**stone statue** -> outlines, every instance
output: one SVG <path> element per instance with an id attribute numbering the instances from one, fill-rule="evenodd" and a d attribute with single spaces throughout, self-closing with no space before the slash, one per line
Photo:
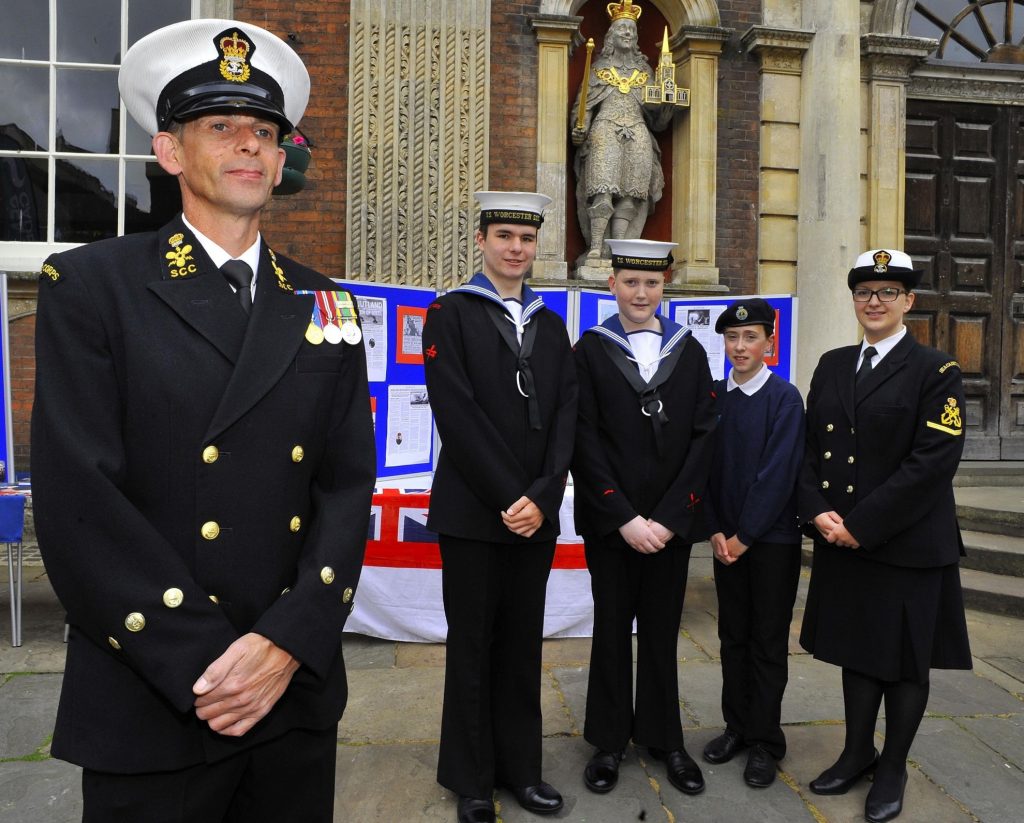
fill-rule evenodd
<path id="1" fill-rule="evenodd" d="M 629 0 L 607 6 L 611 21 L 601 52 L 580 89 L 571 115 L 572 143 L 578 147 L 574 165 L 577 181 L 577 208 L 580 225 L 588 250 L 579 262 L 584 263 L 611 256 L 603 242 L 608 238 L 639 238 L 649 215 L 662 195 L 664 184 L 660 150 L 652 133 L 663 130 L 671 121 L 674 106 L 644 102 L 645 87 L 651 80 L 654 71 L 637 45 L 638 33 L 636 21 L 642 11 Z M 579 112 L 583 88 L 587 89 L 582 127 Z"/>

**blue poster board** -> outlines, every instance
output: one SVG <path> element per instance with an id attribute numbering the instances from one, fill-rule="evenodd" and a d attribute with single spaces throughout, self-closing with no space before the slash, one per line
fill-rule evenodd
<path id="1" fill-rule="evenodd" d="M 0 482 L 5 484 L 14 483 L 16 479 L 15 468 L 13 461 L 13 433 L 9 354 L 7 276 L 6 272 L 0 272 L 0 326 L 3 330 L 0 334 L 0 346 L 2 353 L 0 360 L 0 384 L 3 388 L 4 404 L 4 412 L 0 419 Z"/>
<path id="2" fill-rule="evenodd" d="M 569 313 L 569 293 L 568 289 L 560 287 L 552 287 L 538 286 L 536 287 L 531 287 L 543 300 L 547 308 L 553 311 L 561 317 L 564 323 L 568 323 Z"/>
<path id="3" fill-rule="evenodd" d="M 700 297 L 672 299 L 668 301 L 667 313 L 669 317 L 692 331 L 693 335 L 707 350 L 713 379 L 723 379 L 728 373 L 730 366 L 724 354 L 722 336 L 714 332 L 715 321 L 728 305 L 737 300 L 760 297 L 768 301 L 776 311 L 776 338 L 774 351 L 769 353 L 765 361 L 773 372 L 789 382 L 793 382 L 796 366 L 797 298 L 791 295 L 732 295 L 720 298 Z"/>
<path id="4" fill-rule="evenodd" d="M 426 392 L 421 337 L 427 309 L 436 297 L 433 289 L 407 286 L 400 286 L 336 279 L 337 283 L 352 293 L 359 309 L 366 352 L 371 401 L 374 417 L 378 480 L 427 476 L 432 472 L 435 445 L 434 426 Z"/>

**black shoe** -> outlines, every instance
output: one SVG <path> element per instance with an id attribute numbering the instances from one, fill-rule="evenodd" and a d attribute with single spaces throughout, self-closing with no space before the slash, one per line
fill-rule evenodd
<path id="1" fill-rule="evenodd" d="M 593 792 L 601 794 L 611 791 L 617 783 L 620 763 L 623 758 L 622 753 L 603 751 L 599 750 L 593 755 L 584 769 L 583 776 L 586 787 Z"/>
<path id="2" fill-rule="evenodd" d="M 759 743 L 751 748 L 743 775 L 745 782 L 750 786 L 756 788 L 765 788 L 771 785 L 776 776 L 777 762 L 774 757 L 765 750 Z"/>
<path id="3" fill-rule="evenodd" d="M 844 794 L 863 777 L 874 771 L 877 766 L 879 755 L 875 749 L 873 758 L 867 765 L 851 774 L 844 775 L 838 772 L 835 765 L 825 770 L 816 778 L 810 782 L 809 787 L 813 793 L 821 795 L 840 795 Z"/>
<path id="4" fill-rule="evenodd" d="M 898 797 L 887 799 L 880 797 L 880 784 L 877 780 L 872 786 L 867 796 L 865 807 L 865 818 L 872 823 L 885 823 L 899 816 L 902 812 L 904 792 L 908 777 L 905 770 L 900 785 Z"/>
<path id="5" fill-rule="evenodd" d="M 728 762 L 742 749 L 746 748 L 746 744 L 740 735 L 727 728 L 723 734 L 715 738 L 706 745 L 703 751 L 703 758 L 710 763 L 719 764 Z"/>
<path id="6" fill-rule="evenodd" d="M 494 804 L 492 799 L 479 799 L 461 795 L 458 800 L 457 811 L 457 823 L 495 823 L 496 818 Z"/>
<path id="7" fill-rule="evenodd" d="M 698 794 L 704 790 L 705 786 L 703 775 L 699 767 L 689 754 L 682 748 L 667 752 L 654 748 L 648 748 L 650 755 L 655 759 L 665 761 L 668 778 L 671 784 L 683 793 L 693 795 Z"/>
<path id="8" fill-rule="evenodd" d="M 556 789 L 546 782 L 542 782 L 534 786 L 524 787 L 508 787 L 521 807 L 526 810 L 538 815 L 553 814 L 558 812 L 563 807 L 563 799 L 561 795 Z"/>

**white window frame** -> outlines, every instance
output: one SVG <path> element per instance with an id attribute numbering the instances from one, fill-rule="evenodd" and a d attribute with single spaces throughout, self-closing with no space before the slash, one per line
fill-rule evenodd
<path id="1" fill-rule="evenodd" d="M 68 62 L 56 60 L 56 34 L 57 0 L 41 0 L 49 5 L 48 60 L 27 60 L 0 58 L 0 65 L 49 67 L 49 125 L 48 146 L 46 151 L 0 151 L 0 156 L 12 156 L 35 160 L 44 159 L 48 162 L 47 234 L 51 238 L 55 229 L 56 197 L 56 160 L 61 159 L 81 160 L 85 159 L 118 160 L 117 235 L 123 235 L 125 216 L 125 176 L 126 162 L 154 160 L 151 154 L 56 152 L 56 86 L 58 69 L 81 69 L 94 71 L 117 72 L 117 65 Z M 0 241 L 0 271 L 17 272 L 37 272 L 48 255 L 82 245 L 81 243 Z M 204 17 L 230 17 L 233 3 L 229 0 L 190 0 L 190 14 L 192 19 Z M 124 54 L 127 49 L 128 28 L 127 23 L 128 0 L 121 0 L 120 54 Z M 128 113 L 120 100 L 118 147 L 124 146 Z"/>

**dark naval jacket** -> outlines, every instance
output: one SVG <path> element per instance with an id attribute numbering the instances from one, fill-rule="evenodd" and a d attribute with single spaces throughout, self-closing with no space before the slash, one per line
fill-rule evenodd
<path id="1" fill-rule="evenodd" d="M 662 359 L 677 349 L 682 349 L 673 371 L 658 391 L 666 420 L 662 426 L 661 449 L 657 444 L 651 417 L 642 410 L 637 393 L 612 361 L 607 347 L 611 345 L 632 353 L 617 314 L 582 335 L 576 346 L 575 357 L 580 386 L 579 416 L 573 465 L 575 519 L 577 531 L 585 537 L 605 537 L 638 515 L 656 520 L 688 543 L 708 537 L 703 501 L 713 455 L 716 418 L 711 375 L 705 350 L 690 333 L 669 319 L 662 317 Z"/>
<path id="2" fill-rule="evenodd" d="M 963 552 L 951 483 L 964 448 L 963 391 L 959 364 L 944 353 L 917 343 L 909 331 L 855 391 L 855 371 L 860 345 L 838 348 L 823 355 L 813 375 L 807 400 L 807 444 L 799 488 L 799 518 L 807 535 L 821 540 L 811 520 L 820 513 L 836 510 L 869 559 L 898 566 L 931 567 L 956 563 Z"/>
<path id="3" fill-rule="evenodd" d="M 498 543 L 541 542 L 554 540 L 559 532 L 559 513 L 573 447 L 577 397 L 576 375 L 565 324 L 528 286 L 523 287 L 522 323 L 535 325 L 536 334 L 526 366 L 533 379 L 526 381 L 520 355 L 512 351 L 494 320 L 494 315 L 513 325 L 500 297 L 485 276 L 479 273 L 468 283 L 441 297 L 429 307 L 423 335 L 425 373 L 430 402 L 442 443 L 431 491 L 428 527 L 441 534 Z M 516 535 L 506 528 L 499 514 L 525 494 L 546 516 L 542 525 L 530 539 Z M 531 398 L 536 404 L 531 415 Z"/>
<path id="4" fill-rule="evenodd" d="M 37 383 L 32 425 L 32 480 L 37 531 L 46 568 L 72 627 L 52 754 L 92 769 L 125 773 L 175 769 L 225 756 L 294 728 L 326 729 L 340 718 L 348 695 L 340 641 L 361 569 L 376 468 L 363 345 L 314 345 L 303 338 L 314 310 L 314 297 L 296 290 L 338 290 L 328 278 L 272 252 L 263 242 L 252 314 L 248 320 L 231 289 L 180 217 L 160 231 L 98 242 L 51 257 L 43 267 L 37 317 Z M 266 718 L 240 739 L 217 735 L 194 716 L 192 683 L 235 639 L 248 632 L 261 633 L 302 663 L 285 694 Z"/>

